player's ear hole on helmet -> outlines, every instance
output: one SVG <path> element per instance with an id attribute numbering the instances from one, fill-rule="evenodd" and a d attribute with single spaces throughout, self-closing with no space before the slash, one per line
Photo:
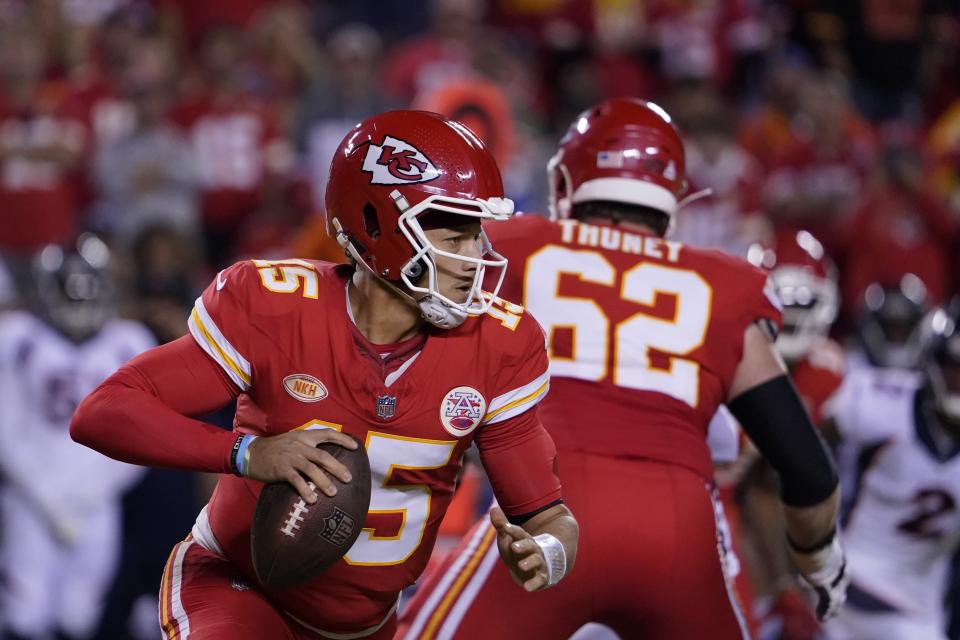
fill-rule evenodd
<path id="1" fill-rule="evenodd" d="M 591 201 L 574 204 L 572 212 L 573 217 L 577 219 L 600 218 L 609 219 L 615 223 L 628 222 L 645 226 L 652 230 L 657 236 L 664 236 L 669 226 L 670 218 L 665 212 L 646 206 L 610 201 Z"/>
<path id="2" fill-rule="evenodd" d="M 421 259 L 417 261 L 410 263 L 404 267 L 403 272 L 412 280 L 416 281 L 423 275 L 425 270 Z"/>
<path id="3" fill-rule="evenodd" d="M 369 202 L 363 206 L 363 220 L 364 228 L 368 236 L 375 240 L 379 239 L 381 233 L 379 221 L 376 208 Z"/>

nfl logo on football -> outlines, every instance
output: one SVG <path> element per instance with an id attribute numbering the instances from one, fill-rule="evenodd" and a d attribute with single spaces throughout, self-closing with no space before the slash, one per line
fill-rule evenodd
<path id="1" fill-rule="evenodd" d="M 486 403 L 482 394 L 474 388 L 462 386 L 453 389 L 447 393 L 441 405 L 440 412 L 441 421 L 445 429 L 454 436 L 461 437 L 470 433 L 479 425 L 486 411 Z"/>
<path id="2" fill-rule="evenodd" d="M 377 396 L 376 407 L 376 413 L 378 418 L 382 420 L 388 420 L 394 417 L 396 411 L 397 397 L 386 395 Z"/>

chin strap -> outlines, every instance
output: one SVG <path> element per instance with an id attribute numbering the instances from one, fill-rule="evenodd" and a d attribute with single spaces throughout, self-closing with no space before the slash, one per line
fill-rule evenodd
<path id="1" fill-rule="evenodd" d="M 433 296 L 428 294 L 416 302 L 424 319 L 430 324 L 442 329 L 452 329 L 458 327 L 466 320 L 467 316 L 466 312 L 448 306 Z"/>
<path id="2" fill-rule="evenodd" d="M 711 196 L 713 192 L 712 188 L 707 187 L 687 195 L 680 200 L 677 204 L 677 210 L 695 201 Z"/>

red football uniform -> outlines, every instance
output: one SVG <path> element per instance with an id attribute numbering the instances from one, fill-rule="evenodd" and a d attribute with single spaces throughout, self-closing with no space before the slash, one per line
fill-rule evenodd
<path id="1" fill-rule="evenodd" d="M 833 340 L 823 338 L 815 342 L 807 354 L 799 361 L 790 365 L 790 375 L 814 423 L 819 426 L 824 420 L 824 405 L 839 388 L 843 380 L 845 364 L 845 357 L 842 347 Z"/>
<path id="2" fill-rule="evenodd" d="M 533 409 L 549 388 L 543 330 L 517 306 L 502 301 L 492 314 L 470 318 L 456 330 L 435 330 L 396 349 L 405 350 L 403 364 L 394 368 L 361 335 L 351 320 L 346 287 L 353 267 L 301 260 L 276 262 L 246 261 L 222 271 L 197 301 L 189 322 L 191 336 L 240 389 L 235 430 L 258 435 L 282 434 L 293 429 L 333 428 L 350 434 L 365 444 L 373 476 L 370 512 L 360 537 L 344 558 L 318 578 L 302 586 L 285 590 L 258 590 L 283 611 L 316 633 L 372 634 L 391 618 L 401 590 L 418 578 L 430 555 L 440 522 L 451 499 L 465 450 L 475 441 L 502 506 L 508 514 L 521 515 L 537 511 L 560 500 L 559 482 L 553 472 L 555 451 L 549 445 L 535 450 L 544 459 L 531 458 L 530 440 L 544 434 Z M 261 482 L 224 474 L 189 539 L 172 553 L 164 584 L 162 616 L 168 635 L 203 622 L 203 610 L 216 617 L 231 609 L 218 598 L 203 597 L 204 582 L 195 578 L 220 557 L 230 561 L 240 584 L 256 584 L 250 549 L 250 525 Z M 229 577 L 224 567 L 215 570 Z"/>
<path id="3" fill-rule="evenodd" d="M 0 209 L 3 213 L 4 223 L 0 228 L 0 247 L 14 252 L 29 253 L 48 243 L 65 243 L 75 231 L 79 210 L 75 170 L 44 157 L 41 151 L 56 147 L 63 153 L 82 155 L 87 147 L 87 137 L 82 124 L 61 106 L 61 100 L 56 91 L 51 88 L 37 92 L 28 108 L 15 108 L 0 92 L 0 148 L 5 151 L 0 157 Z"/>
<path id="4" fill-rule="evenodd" d="M 260 206 L 263 186 L 266 175 L 287 169 L 289 158 L 275 117 L 257 101 L 247 96 L 241 96 L 226 104 L 204 93 L 177 106 L 172 115 L 173 119 L 184 131 L 194 146 L 198 173 L 202 184 L 201 205 L 204 220 L 209 226 L 219 229 L 236 224 Z"/>
<path id="5" fill-rule="evenodd" d="M 576 566 L 563 582 L 543 592 L 524 595 L 496 562 L 493 530 L 482 522 L 438 573 L 432 574 L 401 618 L 407 638 L 537 637 L 566 639 L 588 620 L 608 624 L 624 637 L 677 638 L 739 638 L 746 634 L 743 617 L 731 606 L 730 588 L 717 550 L 726 543 L 716 525 L 711 456 L 706 443 L 707 424 L 727 394 L 742 354 L 744 330 L 756 321 L 780 322 L 780 314 L 764 273 L 740 259 L 612 226 L 528 216 L 484 226 L 494 246 L 511 261 L 502 291 L 534 311 L 549 336 L 552 394 L 538 407 L 541 418 L 557 445 L 565 501 L 582 523 Z"/>

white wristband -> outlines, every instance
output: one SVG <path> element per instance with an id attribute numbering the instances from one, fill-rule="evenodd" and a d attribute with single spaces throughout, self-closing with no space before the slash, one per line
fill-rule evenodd
<path id="1" fill-rule="evenodd" d="M 547 586 L 552 586 L 561 581 L 565 574 L 567 566 L 566 555 L 563 545 L 554 535 L 544 533 L 533 537 L 534 542 L 539 546 L 543 553 L 546 560 L 547 578 Z"/>
<path id="2" fill-rule="evenodd" d="M 809 555 L 816 569 L 807 577 L 810 582 L 820 585 L 829 583 L 837 574 L 843 566 L 845 562 L 845 558 L 842 547 L 840 542 L 839 535 L 835 535 L 830 545 L 814 553 Z"/>

